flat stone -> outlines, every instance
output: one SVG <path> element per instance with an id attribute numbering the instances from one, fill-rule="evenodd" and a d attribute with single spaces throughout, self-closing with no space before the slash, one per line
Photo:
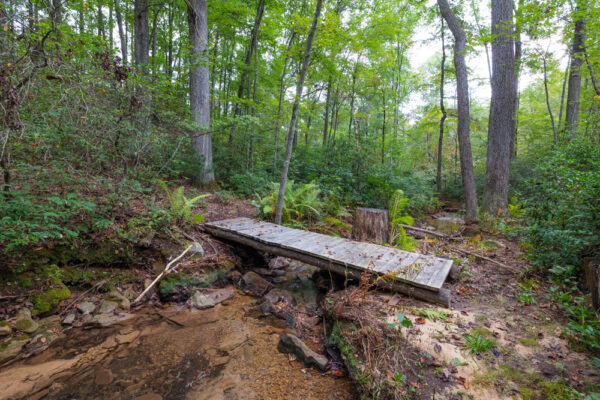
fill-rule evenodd
<path id="1" fill-rule="evenodd" d="M 75 320 L 75 314 L 73 313 L 72 314 L 68 314 L 62 321 L 62 324 L 65 325 L 72 325 Z"/>
<path id="2" fill-rule="evenodd" d="M 123 313 L 118 315 L 110 314 L 100 314 L 96 315 L 88 320 L 87 324 L 98 327 L 108 327 L 120 322 L 122 322 L 132 318 L 135 315 L 126 313 Z"/>
<path id="3" fill-rule="evenodd" d="M 210 308 L 215 306 L 215 304 L 213 300 L 199 291 L 196 291 L 193 295 L 190 300 L 190 305 L 200 310 Z"/>
<path id="4" fill-rule="evenodd" d="M 31 318 L 32 316 L 31 311 L 27 308 L 21 308 L 18 312 L 16 316 L 17 319 L 27 318 Z"/>
<path id="5" fill-rule="evenodd" d="M 287 258 L 281 257 L 276 257 L 268 261 L 269 268 L 274 269 L 282 269 L 290 266 L 291 264 L 291 260 Z"/>
<path id="6" fill-rule="evenodd" d="M 56 328 L 60 327 L 61 321 L 60 316 L 56 315 L 53 315 L 39 320 L 38 322 L 39 326 L 46 328 L 53 329 L 51 328 Z"/>
<path id="7" fill-rule="evenodd" d="M 99 310 L 99 312 L 105 314 L 110 313 L 117 309 L 119 305 L 117 302 L 108 300 L 103 300 L 100 305 Z"/>
<path id="8" fill-rule="evenodd" d="M 91 302 L 87 301 L 85 302 L 83 302 L 78 305 L 77 308 L 82 314 L 89 314 L 93 312 L 96 308 L 95 304 Z"/>
<path id="9" fill-rule="evenodd" d="M 0 362 L 6 361 L 13 358 L 19 354 L 23 348 L 28 342 L 29 338 L 19 339 L 15 338 L 7 343 L 5 347 L 0 347 Z"/>
<path id="10" fill-rule="evenodd" d="M 234 290 L 231 288 L 224 288 L 220 289 L 206 289 L 202 291 L 203 294 L 214 302 L 215 305 L 221 303 L 234 297 Z"/>
<path id="11" fill-rule="evenodd" d="M 251 271 L 242 276 L 242 280 L 244 288 L 253 294 L 261 296 L 265 294 L 272 287 L 271 283 L 266 280 L 256 273 Z"/>
<path id="12" fill-rule="evenodd" d="M 290 334 L 286 334 L 279 339 L 278 350 L 283 353 L 291 353 L 295 355 L 300 362 L 309 367 L 313 367 L 321 371 L 325 371 L 328 363 L 328 359 L 322 355 L 318 354 L 309 348 L 297 337 Z"/>
<path id="13" fill-rule="evenodd" d="M 127 344 L 132 342 L 139 336 L 140 332 L 138 331 L 134 331 L 126 334 L 120 334 L 115 337 L 115 341 L 116 340 L 118 344 Z"/>

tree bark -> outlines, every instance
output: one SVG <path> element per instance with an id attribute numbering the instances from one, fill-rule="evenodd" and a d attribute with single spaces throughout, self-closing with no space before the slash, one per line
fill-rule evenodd
<path id="1" fill-rule="evenodd" d="M 323 138 L 323 139 L 322 143 L 324 147 L 326 145 L 328 140 L 329 120 L 330 101 L 331 95 L 332 80 L 332 76 L 330 74 L 327 87 L 326 98 L 326 104 L 324 117 Z"/>
<path id="2" fill-rule="evenodd" d="M 514 39 L 512 25 L 513 9 L 512 0 L 492 0 L 492 34 L 495 38 L 492 44 L 492 93 L 490 109 L 485 186 L 483 197 L 483 209 L 490 214 L 505 213 L 508 205 L 508 187 L 511 137 L 515 128 L 515 105 L 516 99 Z"/>
<path id="3" fill-rule="evenodd" d="M 565 127 L 571 139 L 576 137 L 579 113 L 581 86 L 581 70 L 584 60 L 585 23 L 583 16 L 584 11 L 582 3 L 582 0 L 578 0 L 574 16 L 575 19 L 573 40 L 571 52 L 571 64 L 568 85 L 568 89 L 566 111 Z"/>
<path id="4" fill-rule="evenodd" d="M 210 89 L 209 70 L 207 50 L 208 31 L 207 14 L 207 0 L 191 0 L 188 4 L 188 16 L 189 36 L 191 48 L 190 52 L 192 67 L 190 74 L 190 99 L 191 119 L 200 127 L 192 133 L 192 145 L 197 155 L 203 159 L 203 169 L 199 176 L 194 177 L 196 184 L 208 185 L 214 181 L 214 175 L 212 161 L 212 138 L 208 132 L 210 125 L 210 102 L 209 97 Z"/>
<path id="5" fill-rule="evenodd" d="M 348 130 L 348 138 L 351 139 L 352 135 L 352 125 L 354 121 L 354 111 L 356 91 L 356 83 L 358 72 L 358 59 L 355 63 L 352 76 L 351 100 L 350 105 L 350 114 Z M 358 148 L 358 142 L 357 145 Z"/>
<path id="6" fill-rule="evenodd" d="M 444 124 L 447 117 L 447 114 L 444 103 L 444 90 L 445 68 L 445 62 L 446 58 L 444 32 L 444 20 L 442 17 L 441 26 L 442 54 L 440 86 L 440 110 L 442 114 L 440 121 L 440 128 L 438 144 L 437 159 L 436 181 L 438 196 L 442 193 L 442 181 L 441 177 L 442 167 L 443 145 L 444 129 Z"/>
<path id="7" fill-rule="evenodd" d="M 447 0 L 437 0 L 440 11 L 453 35 L 455 39 L 454 54 L 454 63 L 456 72 L 457 84 L 457 97 L 458 119 L 457 135 L 459 144 L 461 173 L 465 200 L 466 213 L 465 222 L 468 224 L 476 221 L 478 217 L 478 204 L 473 166 L 470 138 L 470 112 L 468 78 L 468 74 L 465 59 L 466 35 L 462 26 L 450 8 Z"/>
<path id="8" fill-rule="evenodd" d="M 366 208 L 357 208 L 355 211 L 352 233 L 352 239 L 359 241 L 370 241 L 378 243 L 389 243 L 390 239 L 390 229 L 388 211 L 386 210 Z"/>
<path id="9" fill-rule="evenodd" d="M 292 109 L 292 114 L 286 142 L 286 152 L 282 172 L 276 209 L 275 223 L 281 224 L 284 198 L 288 172 L 290 163 L 295 129 L 297 122 L 299 107 L 303 91 L 304 83 L 310 60 L 312 46 L 323 4 L 323 0 L 317 0 L 314 16 L 306 41 L 304 56 L 301 69 L 299 75 L 296 90 L 296 94 Z"/>
<path id="10" fill-rule="evenodd" d="M 149 61 L 149 30 L 148 5 L 148 0 L 135 0 L 134 9 L 134 64 L 141 67 L 144 71 Z"/>
<path id="11" fill-rule="evenodd" d="M 553 133 L 554 145 L 558 145 L 558 139 L 556 127 L 554 122 L 554 118 L 550 102 L 549 96 L 548 83 L 547 62 L 546 58 L 548 54 L 543 54 L 543 74 L 545 94 L 545 98 L 548 112 L 551 120 L 552 128 Z"/>
<path id="12" fill-rule="evenodd" d="M 105 39 L 104 18 L 104 16 L 102 8 L 102 2 L 98 0 L 97 11 L 97 16 L 98 32 L 98 36 L 102 38 L 103 39 Z"/>
<path id="13" fill-rule="evenodd" d="M 510 139 L 510 160 L 515 159 L 517 155 L 518 146 L 518 113 L 520 97 L 519 90 L 522 59 L 521 23 L 521 17 L 523 4 L 523 0 L 518 0 L 518 6 L 515 12 L 515 56 L 515 89 L 516 95 L 514 116 L 515 120 L 514 128 Z"/>
<path id="14" fill-rule="evenodd" d="M 559 133 L 562 133 L 563 129 L 563 119 L 564 103 L 569 72 L 570 71 L 571 57 L 569 53 L 568 63 L 567 61 L 567 67 L 565 71 L 564 76 L 562 87 L 561 97 L 560 104 L 559 118 L 558 125 L 558 129 Z"/>

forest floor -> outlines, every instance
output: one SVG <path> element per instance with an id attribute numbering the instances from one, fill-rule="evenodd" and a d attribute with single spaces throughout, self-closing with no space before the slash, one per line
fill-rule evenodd
<path id="1" fill-rule="evenodd" d="M 461 278 L 444 284 L 452 293 L 452 307 L 445 309 L 399 295 L 377 291 L 363 285 L 326 291 L 335 285 L 312 267 L 276 258 L 265 265 L 247 265 L 244 258 L 229 245 L 215 240 L 195 228 L 153 241 L 162 251 L 144 255 L 145 268 L 120 269 L 110 267 L 90 269 L 88 282 L 70 286 L 70 297 L 61 301 L 59 307 L 46 315 L 24 318 L 21 310 L 31 307 L 29 292 L 4 279 L 0 288 L 0 320 L 4 320 L 0 342 L 0 398 L 91 399 L 97 398 L 154 399 L 312 398 L 317 399 L 373 397 L 429 399 L 569 399 L 600 390 L 600 369 L 592 364 L 593 355 L 569 340 L 562 328 L 567 322 L 563 313 L 546 297 L 548 282 L 528 270 L 518 242 L 484 229 L 465 231 L 453 214 L 442 213 L 418 219 L 417 226 L 451 233 L 452 239 L 419 236 L 418 252 L 450 257 L 463 266 Z M 142 305 L 130 307 L 129 303 L 164 266 L 166 246 L 172 255 L 184 249 L 186 237 L 199 241 L 205 250 L 204 257 L 186 261 L 166 283 L 150 295 Z M 246 201 L 213 193 L 196 211 L 206 216 L 206 221 L 253 215 L 256 209 Z M 284 354 L 277 349 L 281 335 L 296 334 L 310 349 L 331 359 L 326 373 L 302 365 L 294 354 Z M 190 302 L 190 290 L 210 294 L 207 285 L 232 296 L 213 307 L 197 311 Z M 103 290 L 100 270 L 125 276 L 109 290 Z M 465 255 L 459 249 L 479 254 L 521 271 L 516 273 L 488 261 Z M 19 318 L 34 322 L 34 328 L 14 326 Z M 94 307 L 89 315 L 79 310 L 85 302 Z M 335 346 L 339 349 L 350 374 L 345 373 Z M 403 319 L 411 320 L 411 326 L 402 326 Z"/>

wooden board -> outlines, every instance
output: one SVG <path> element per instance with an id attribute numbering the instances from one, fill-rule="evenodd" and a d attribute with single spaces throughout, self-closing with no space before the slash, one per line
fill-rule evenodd
<path id="1" fill-rule="evenodd" d="M 310 256 L 346 268 L 361 272 L 367 271 L 379 275 L 389 275 L 393 280 L 434 292 L 438 292 L 447 278 L 452 266 L 452 260 L 416 254 L 389 247 L 369 243 L 359 242 L 301 230 L 289 228 L 262 221 L 245 218 L 237 218 L 228 220 L 213 222 L 204 224 L 208 231 L 216 236 L 221 232 L 228 232 L 227 238 L 233 240 L 237 237 L 248 239 L 262 244 L 287 250 L 292 254 Z"/>

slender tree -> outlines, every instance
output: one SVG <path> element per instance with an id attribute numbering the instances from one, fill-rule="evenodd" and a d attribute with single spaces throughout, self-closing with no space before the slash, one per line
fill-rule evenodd
<path id="1" fill-rule="evenodd" d="M 188 20 L 191 62 L 190 81 L 190 100 L 191 118 L 199 127 L 192 133 L 192 146 L 198 156 L 203 159 L 203 169 L 199 176 L 194 177 L 196 184 L 209 185 L 214 181 L 214 175 L 212 161 L 212 139 L 209 133 L 210 121 L 210 85 L 207 46 L 208 35 L 207 8 L 207 0 L 191 0 L 188 4 Z"/>
<path id="2" fill-rule="evenodd" d="M 575 138 L 576 134 L 579 116 L 580 97 L 581 89 L 581 70 L 584 60 L 585 24 L 583 13 L 584 9 L 583 0 L 578 0 L 576 8 L 574 12 L 574 32 L 571 53 L 571 60 L 568 85 L 566 112 L 565 123 L 565 127 L 571 138 Z"/>
<path id="3" fill-rule="evenodd" d="M 442 167 L 443 145 L 444 131 L 444 126 L 447 115 L 444 103 L 444 90 L 445 68 L 446 54 L 445 47 L 444 20 L 442 16 L 441 25 L 442 55 L 440 81 L 440 110 L 442 114 L 440 122 L 437 158 L 436 183 L 438 195 L 440 195 L 442 190 L 442 181 L 441 177 Z"/>
<path id="4" fill-rule="evenodd" d="M 305 79 L 310 60 L 313 41 L 317 28 L 323 4 L 323 0 L 317 0 L 316 8 L 311 26 L 306 40 L 304 56 L 298 79 L 296 90 L 296 95 L 294 99 L 290 124 L 286 140 L 286 152 L 282 172 L 276 208 L 275 223 L 281 224 L 287 178 L 291 157 L 295 131 L 297 122 L 299 107 L 303 91 Z"/>
<path id="5" fill-rule="evenodd" d="M 516 93 L 515 74 L 515 47 L 512 24 L 513 12 L 513 5 L 512 0 L 492 0 L 492 11 L 491 28 L 494 39 L 492 43 L 492 91 L 488 131 L 488 137 L 486 171 L 485 183 L 482 207 L 488 213 L 505 212 L 508 205 L 508 187 L 511 137 L 515 128 Z"/>
<path id="6" fill-rule="evenodd" d="M 462 26 L 454 14 L 446 0 L 437 0 L 440 11 L 453 35 L 455 40 L 454 53 L 454 62 L 456 73 L 457 84 L 458 122 L 457 133 L 459 145 L 461 174 L 464 194 L 466 211 L 465 222 L 470 224 L 478 219 L 478 204 L 473 166 L 470 138 L 470 112 L 468 78 L 467 68 L 465 59 L 466 35 Z"/>

